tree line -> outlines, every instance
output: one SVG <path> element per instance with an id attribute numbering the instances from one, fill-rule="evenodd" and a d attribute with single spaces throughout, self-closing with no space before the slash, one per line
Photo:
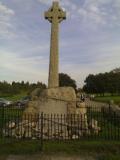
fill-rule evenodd
<path id="1" fill-rule="evenodd" d="M 83 91 L 87 93 L 94 93 L 103 95 L 106 93 L 111 93 L 111 95 L 118 94 L 120 94 L 120 68 L 117 68 L 109 72 L 96 74 L 97 75 L 89 74 L 87 78 L 86 76 L 85 83 L 84 88 L 80 90 Z M 26 92 L 27 94 L 31 93 L 34 89 L 39 88 L 41 88 L 41 90 L 47 88 L 47 86 L 43 83 L 42 82 L 32 83 L 22 81 L 20 82 L 15 82 L 9 83 L 5 81 L 1 82 L 0 83 L 0 96 L 5 96 L 3 95 L 9 96 L 21 93 L 22 92 Z M 70 86 L 74 88 L 76 92 L 78 90 L 77 87 L 76 81 L 69 76 L 68 74 L 64 73 L 60 73 L 59 76 L 59 83 L 60 87 L 66 86 Z"/>
<path id="2" fill-rule="evenodd" d="M 118 94 L 119 96 L 120 92 L 120 68 L 116 68 L 118 69 L 115 69 L 109 72 L 96 74 L 97 75 L 89 74 L 89 75 L 85 80 L 85 84 L 83 88 L 84 91 L 88 93 L 93 93 L 100 94 L 104 96 L 105 93 L 111 93 L 111 95 Z"/>
<path id="3" fill-rule="evenodd" d="M 25 81 L 17 82 L 13 81 L 12 83 L 8 83 L 7 81 L 2 81 L 4 82 L 0 82 L 0 97 L 3 96 L 11 96 L 16 94 L 20 94 L 21 92 L 25 92 L 26 94 L 30 94 L 33 90 L 37 88 L 41 88 L 41 90 L 47 88 L 47 87 L 44 83 L 40 82 L 35 83 L 23 82 Z M 74 88 L 76 91 L 77 86 L 76 83 L 77 82 L 68 75 L 64 73 L 60 73 L 59 76 L 59 83 L 60 87 L 66 86 L 70 86 Z"/>
<path id="4" fill-rule="evenodd" d="M 42 82 L 32 83 L 22 81 L 20 82 L 14 82 L 14 81 L 11 83 L 6 82 L 8 81 L 2 81 L 4 82 L 0 82 L 0 96 L 11 96 L 16 94 L 20 94 L 22 92 L 26 92 L 26 94 L 28 94 L 32 92 L 35 88 L 39 88 L 44 89 L 46 88 L 46 85 L 43 83 Z"/>

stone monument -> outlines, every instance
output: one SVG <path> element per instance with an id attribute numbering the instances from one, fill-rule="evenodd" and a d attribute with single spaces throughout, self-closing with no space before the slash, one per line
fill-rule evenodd
<path id="1" fill-rule="evenodd" d="M 53 2 L 53 6 L 46 12 L 45 13 L 45 17 L 51 24 L 51 37 L 50 54 L 50 60 L 49 69 L 49 73 L 48 88 L 60 87 L 59 86 L 59 76 L 58 69 L 59 71 L 58 66 L 59 60 L 59 41 L 58 43 L 59 39 L 59 23 L 63 21 L 65 18 L 66 20 L 66 12 L 63 11 L 60 7 L 58 2 Z"/>
<path id="2" fill-rule="evenodd" d="M 38 96 L 39 89 L 36 89 L 36 90 L 32 92 L 32 101 L 28 104 L 28 108 L 26 109 L 25 113 L 38 113 L 43 112 L 46 114 L 65 114 L 69 113 L 71 114 L 75 114 L 76 104 L 76 95 L 75 90 L 71 87 L 59 87 L 59 63 L 59 23 L 66 19 L 66 12 L 63 11 L 58 2 L 53 2 L 52 7 L 46 12 L 45 13 L 45 19 L 47 19 L 51 24 L 51 32 L 50 51 L 50 55 L 49 72 L 48 85 L 48 89 L 46 89 L 39 95 Z"/>
<path id="3" fill-rule="evenodd" d="M 59 71 L 58 67 L 59 63 L 59 47 L 58 43 L 59 35 L 58 37 L 59 29 L 59 23 L 65 19 L 66 19 L 66 14 L 59 5 L 59 3 L 57 2 L 53 2 L 53 4 L 51 8 L 46 12 L 45 13 L 45 17 L 51 24 L 51 38 L 50 57 L 49 72 L 48 85 L 48 89 L 46 89 L 42 91 L 38 88 L 34 91 L 31 94 L 32 99 L 28 104 L 27 108 L 25 110 L 23 115 L 22 122 L 17 125 L 19 127 L 15 126 L 13 122 L 9 124 L 8 123 L 9 129 L 13 129 L 11 132 L 13 131 L 13 135 L 15 135 L 20 138 L 21 137 L 32 137 L 34 132 L 38 134 L 38 138 L 41 134 L 41 130 L 40 132 L 39 129 L 41 124 L 41 120 L 35 116 L 37 115 L 39 116 L 42 112 L 47 115 L 52 115 L 50 114 L 57 115 L 69 115 L 74 114 L 74 127 L 73 125 L 71 129 L 68 124 L 71 124 L 72 120 L 71 116 L 64 118 L 64 121 L 59 122 L 59 117 L 54 119 L 55 120 L 51 121 L 51 125 L 49 126 L 49 121 L 45 119 L 44 120 L 43 128 L 44 132 L 43 135 L 47 135 L 52 130 L 51 134 L 51 138 L 57 135 L 61 137 L 76 137 L 76 126 L 80 126 L 78 127 L 82 129 L 78 131 L 77 130 L 77 135 L 81 136 L 84 134 L 88 134 L 87 110 L 85 106 L 85 104 L 80 103 L 77 96 L 76 95 L 75 90 L 71 87 L 59 87 Z M 61 128 L 60 130 L 59 128 L 59 123 L 64 124 Z M 81 119 L 78 120 L 78 114 Z M 31 119 L 30 120 L 29 115 L 31 115 Z M 68 133 L 68 136 L 64 135 Z M 19 126 L 23 127 L 21 129 Z"/>

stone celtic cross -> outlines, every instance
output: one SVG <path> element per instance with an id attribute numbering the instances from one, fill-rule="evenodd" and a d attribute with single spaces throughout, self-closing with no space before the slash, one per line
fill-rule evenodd
<path id="1" fill-rule="evenodd" d="M 59 72 L 58 74 L 59 70 L 58 68 L 59 64 L 59 47 L 58 43 L 59 39 L 59 24 L 62 20 L 66 19 L 66 12 L 63 11 L 61 7 L 60 7 L 58 2 L 53 2 L 53 4 L 51 8 L 46 12 L 45 13 L 45 19 L 46 19 L 52 24 L 51 29 L 51 38 L 50 55 L 49 71 L 48 88 L 60 87 L 59 86 Z"/>

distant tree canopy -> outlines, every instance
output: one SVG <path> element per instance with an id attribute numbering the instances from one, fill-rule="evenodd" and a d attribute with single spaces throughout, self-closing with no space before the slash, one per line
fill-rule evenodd
<path id="1" fill-rule="evenodd" d="M 100 73 L 95 75 L 90 74 L 86 79 L 85 82 L 86 83 L 83 88 L 85 92 L 86 91 L 88 93 L 99 93 L 104 95 L 104 93 L 111 93 L 111 95 L 116 94 L 120 94 L 120 69 L 116 68 L 118 69 L 115 69 L 109 72 L 104 73 Z"/>
<path id="2" fill-rule="evenodd" d="M 34 90 L 35 88 L 39 88 L 44 89 L 46 88 L 46 85 L 41 82 L 34 83 L 24 82 L 25 81 L 18 82 L 14 82 L 14 80 L 11 84 L 5 81 L 1 82 L 0 83 L 0 96 L 6 96 L 18 94 L 22 92 L 26 92 L 28 94 Z"/>
<path id="3" fill-rule="evenodd" d="M 120 68 L 115 68 L 115 69 L 110 72 L 119 73 L 120 73 Z"/>
<path id="4" fill-rule="evenodd" d="M 26 94 L 30 94 L 34 89 L 38 88 L 45 89 L 47 88 L 45 84 L 41 82 L 34 83 L 24 82 L 25 81 L 17 82 L 13 81 L 12 83 L 9 83 L 5 81 L 0 81 L 0 97 L 5 96 L 3 97 L 7 96 L 11 96 L 16 94 L 20 94 L 21 92 L 25 92 Z M 76 81 L 72 79 L 69 75 L 62 73 L 60 73 L 59 76 L 59 82 L 60 86 L 70 86 L 74 88 L 76 91 L 77 86 L 76 85 Z"/>
<path id="5" fill-rule="evenodd" d="M 59 84 L 61 87 L 66 86 L 70 86 L 74 88 L 76 90 L 77 87 L 76 82 L 75 80 L 70 77 L 70 76 L 64 73 L 60 73 L 59 76 Z"/>

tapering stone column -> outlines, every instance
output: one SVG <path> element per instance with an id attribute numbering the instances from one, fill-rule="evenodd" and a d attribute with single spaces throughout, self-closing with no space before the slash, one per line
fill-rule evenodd
<path id="1" fill-rule="evenodd" d="M 51 38 L 50 53 L 50 57 L 49 70 L 48 87 L 49 88 L 59 87 L 59 24 L 62 20 L 66 19 L 66 12 L 63 11 L 60 7 L 58 2 L 53 2 L 53 4 L 51 8 L 46 12 L 45 13 L 45 18 L 48 19 L 48 20 L 51 24 Z"/>

